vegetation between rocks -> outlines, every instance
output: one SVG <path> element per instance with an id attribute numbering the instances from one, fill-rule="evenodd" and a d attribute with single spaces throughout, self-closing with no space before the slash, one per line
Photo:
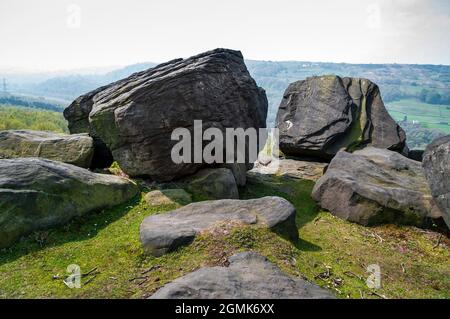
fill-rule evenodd
<path id="1" fill-rule="evenodd" d="M 259 252 L 292 276 L 301 276 L 324 287 L 329 287 L 339 298 L 450 298 L 450 269 L 448 262 L 450 240 L 436 232 L 420 230 L 414 227 L 386 226 L 367 228 L 343 221 L 326 212 L 320 211 L 310 196 L 314 182 L 278 176 L 267 176 L 259 178 L 250 178 L 246 187 L 240 190 L 242 198 L 254 198 L 270 195 L 278 195 L 291 201 L 297 209 L 297 224 L 301 240 L 294 244 L 267 230 L 253 227 L 217 228 L 200 236 L 191 244 L 158 258 L 144 255 L 139 240 L 139 225 L 146 216 L 175 209 L 179 204 L 152 207 L 143 200 L 148 188 L 137 198 L 123 205 L 78 219 L 63 227 L 47 231 L 37 232 L 23 239 L 11 248 L 0 251 L 0 298 L 146 298 L 163 285 L 187 273 L 204 266 L 226 265 L 226 258 L 239 251 L 252 250 Z M 63 281 L 69 274 L 65 271 L 70 264 L 80 265 L 82 274 L 82 285 L 80 289 L 66 287 Z M 381 269 L 381 288 L 376 290 L 367 288 L 365 281 L 369 274 L 366 270 L 370 264 L 378 264 Z"/>

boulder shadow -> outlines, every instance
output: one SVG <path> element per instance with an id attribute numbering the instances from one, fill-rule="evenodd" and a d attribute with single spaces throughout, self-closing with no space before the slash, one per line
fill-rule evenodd
<path id="1" fill-rule="evenodd" d="M 299 179 L 283 176 L 260 174 L 256 174 L 247 178 L 247 185 L 239 189 L 241 199 L 247 199 L 258 198 L 268 196 L 278 196 L 287 200 L 295 206 L 296 210 L 296 229 L 300 234 L 300 238 L 293 239 L 292 233 L 275 230 L 273 230 L 277 235 L 290 242 L 299 250 L 308 251 L 319 251 L 323 248 L 301 238 L 301 230 L 304 226 L 314 221 L 320 211 L 320 208 L 311 197 L 311 193 L 314 186 L 314 182 L 306 179 Z"/>
<path id="2" fill-rule="evenodd" d="M 37 252 L 46 249 L 59 246 L 71 242 L 77 242 L 91 239 L 96 236 L 98 232 L 127 214 L 140 202 L 140 194 L 134 198 L 120 205 L 91 212 L 84 216 L 74 218 L 65 225 L 56 226 L 48 229 L 40 230 L 24 236 L 18 242 L 7 248 L 0 249 L 0 266 L 10 262 L 14 261 L 23 256 Z"/>

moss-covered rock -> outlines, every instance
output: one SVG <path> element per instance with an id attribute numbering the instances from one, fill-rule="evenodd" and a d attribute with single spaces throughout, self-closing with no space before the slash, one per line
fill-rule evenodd
<path id="1" fill-rule="evenodd" d="M 22 236 L 34 231 L 64 224 L 74 217 L 83 215 L 95 210 L 114 206 L 133 198 L 139 191 L 137 185 L 130 180 L 112 175 L 97 174 L 75 166 L 45 159 L 31 158 L 20 158 L 16 159 L 0 159 L 0 248 L 9 246 Z"/>
<path id="2" fill-rule="evenodd" d="M 93 139 L 86 134 L 76 134 L 72 135 L 62 134 L 44 131 L 22 130 L 9 130 L 0 132 L 0 158 L 37 157 L 45 158 L 70 164 L 86 168 L 90 167 L 94 151 Z"/>
<path id="3" fill-rule="evenodd" d="M 380 90 L 376 84 L 367 79 L 334 76 L 334 75 L 309 77 L 305 80 L 295 82 L 289 85 L 285 92 L 277 114 L 277 126 L 280 130 L 280 150 L 287 155 L 302 155 L 313 156 L 330 159 L 341 149 L 352 151 L 367 146 L 390 149 L 401 152 L 404 150 L 406 137 L 404 132 L 388 113 L 381 98 Z"/>

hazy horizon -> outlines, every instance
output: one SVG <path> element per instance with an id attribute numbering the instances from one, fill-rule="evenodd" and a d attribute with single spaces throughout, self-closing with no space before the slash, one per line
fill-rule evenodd
<path id="1" fill-rule="evenodd" d="M 225 3 L 220 3 L 204 0 L 183 1 L 179 0 L 153 1 L 132 0 L 128 1 L 46 0 L 31 2 L 24 0 L 1 0 L 0 5 L 0 38 L 4 49 L 0 53 L 0 69 L 31 71 L 63 71 L 94 68 L 116 68 L 132 64 L 151 62 L 158 63 L 181 57 L 185 58 L 198 53 L 219 47 L 240 50 L 247 60 L 325 62 L 359 64 L 421 64 L 450 65 L 450 41 L 446 41 L 450 32 L 450 2 L 445 0 L 358 0 L 334 1 L 330 0 L 302 1 L 243 1 L 231 0 Z"/>

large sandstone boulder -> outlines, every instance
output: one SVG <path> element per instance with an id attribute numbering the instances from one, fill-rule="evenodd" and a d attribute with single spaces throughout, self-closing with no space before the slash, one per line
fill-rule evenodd
<path id="1" fill-rule="evenodd" d="M 353 150 L 366 146 L 389 149 L 401 152 L 405 146 L 405 133 L 388 113 L 383 103 L 378 86 L 369 80 L 365 79 L 331 76 L 316 76 L 290 84 L 285 92 L 277 114 L 277 126 L 280 130 L 280 150 L 286 155 L 303 155 L 321 157 L 329 160 L 341 149 Z"/>
<path id="2" fill-rule="evenodd" d="M 423 168 L 433 196 L 436 203 L 440 208 L 447 226 L 450 228 L 450 135 L 448 135 L 437 139 L 427 146 L 423 160 Z"/>
<path id="3" fill-rule="evenodd" d="M 72 135 L 62 134 L 44 131 L 22 130 L 9 130 L 5 131 L 0 131 L 0 158 L 36 157 L 40 157 L 63 162 L 86 168 L 90 167 L 94 150 L 92 138 L 85 134 L 76 134 Z"/>
<path id="4" fill-rule="evenodd" d="M 148 176 L 159 181 L 168 181 L 181 176 L 191 174 L 198 170 L 205 163 L 174 163 L 171 158 L 172 147 L 179 141 L 171 141 L 172 131 L 177 128 L 187 128 L 193 137 L 193 128 L 194 120 L 202 120 L 203 130 L 213 127 L 225 132 L 225 128 L 265 128 L 267 109 L 267 100 L 264 90 L 258 87 L 248 72 L 240 52 L 223 49 L 216 49 L 184 60 L 180 59 L 168 62 L 146 71 L 136 73 L 127 78 L 98 89 L 79 98 L 66 109 L 64 114 L 69 122 L 70 131 L 88 131 L 105 143 L 124 172 L 131 176 Z"/>
<path id="5" fill-rule="evenodd" d="M 140 227 L 140 234 L 141 242 L 146 253 L 156 256 L 160 256 L 190 242 L 200 233 L 215 227 L 232 227 L 236 225 L 256 225 L 260 227 L 267 227 L 279 232 L 295 242 L 298 238 L 298 232 L 295 222 L 295 207 L 286 200 L 278 197 L 265 197 L 260 199 L 244 200 L 221 200 L 200 202 L 191 204 L 167 213 L 149 216 L 142 223 Z"/>
<path id="6" fill-rule="evenodd" d="M 150 299 L 331 299 L 335 297 L 328 291 L 314 284 L 299 278 L 293 278 L 284 273 L 275 265 L 271 263 L 264 257 L 254 252 L 244 252 L 233 255 L 229 259 L 229 267 L 205 267 L 176 279 L 163 287 L 150 297 Z"/>
<path id="7" fill-rule="evenodd" d="M 430 219 L 441 218 L 441 212 L 434 204 L 420 163 L 409 159 L 395 152 L 384 149 L 369 147 L 362 150 L 356 151 L 352 154 L 344 151 L 339 152 L 330 163 L 325 174 L 317 182 L 313 190 L 312 196 L 321 206 L 340 218 L 367 226 L 384 223 L 394 223 L 420 226 L 426 226 Z"/>
<path id="8" fill-rule="evenodd" d="M 132 182 L 126 179 L 112 175 L 95 174 L 85 169 L 68 164 L 39 158 L 0 159 L 0 248 L 7 247 L 22 236 L 34 231 L 66 223 L 74 217 L 84 215 L 92 211 L 120 204 L 134 197 L 138 192 L 138 187 Z"/>

